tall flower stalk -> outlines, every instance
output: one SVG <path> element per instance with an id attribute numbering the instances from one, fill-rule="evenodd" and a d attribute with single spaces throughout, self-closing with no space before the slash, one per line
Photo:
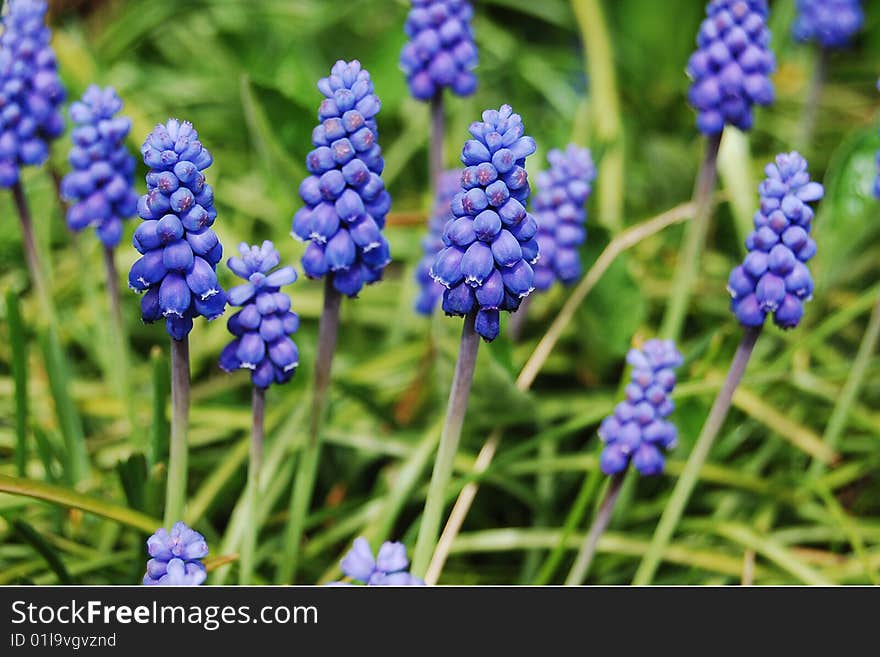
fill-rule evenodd
<path id="1" fill-rule="evenodd" d="M 664 338 L 677 340 L 681 333 L 709 228 L 712 205 L 712 195 L 717 181 L 717 160 L 724 126 L 729 125 L 748 131 L 753 125 L 753 105 L 769 105 L 774 100 L 774 89 L 769 77 L 775 68 L 775 57 L 769 48 L 770 32 L 767 26 L 768 9 L 766 0 L 711 0 L 706 7 L 707 18 L 702 22 L 697 39 L 698 47 L 689 60 L 687 71 L 692 83 L 688 99 L 697 112 L 697 127 L 707 138 L 704 158 L 698 174 L 693 199 L 695 209 L 693 218 L 686 230 L 661 331 Z"/>
<path id="2" fill-rule="evenodd" d="M 791 329 L 798 325 L 803 315 L 803 303 L 812 297 L 813 281 L 806 264 L 816 253 L 816 243 L 810 236 L 814 211 L 809 204 L 820 200 L 824 194 L 823 185 L 810 181 L 806 160 L 797 153 L 779 155 L 764 169 L 767 177 L 759 187 L 761 202 L 754 221 L 755 228 L 746 240 L 747 254 L 742 264 L 733 269 L 728 280 L 728 289 L 732 297 L 732 310 L 745 331 L 725 380 L 663 513 L 634 579 L 634 584 L 648 584 L 653 578 L 661 557 L 677 526 L 705 461 L 729 411 L 734 393 L 743 376 L 768 314 L 780 328 Z"/>
<path id="3" fill-rule="evenodd" d="M 406 76 L 410 92 L 414 98 L 430 103 L 431 133 L 429 160 L 432 189 L 435 196 L 439 194 L 440 178 L 444 168 L 443 164 L 445 124 L 443 96 L 444 89 L 449 88 L 458 96 L 469 96 L 476 90 L 476 77 L 471 70 L 477 65 L 478 55 L 471 26 L 473 10 L 470 0 L 411 0 L 411 7 L 404 28 L 409 40 L 401 51 L 400 65 Z"/>
<path id="4" fill-rule="evenodd" d="M 291 309 L 291 299 L 279 289 L 296 281 L 297 275 L 292 267 L 277 268 L 281 258 L 271 241 L 264 241 L 261 246 L 250 246 L 244 243 L 239 246 L 240 257 L 231 257 L 227 263 L 229 269 L 246 282 L 229 290 L 228 297 L 230 305 L 242 308 L 227 320 L 227 327 L 234 337 L 221 354 L 220 367 L 226 371 L 241 369 L 250 370 L 253 387 L 252 396 L 252 435 L 246 492 L 247 526 L 240 559 L 240 584 L 253 584 L 257 538 L 259 525 L 258 501 L 264 437 L 265 411 L 265 392 L 273 384 L 287 383 L 294 374 L 299 362 L 298 348 L 289 336 L 297 331 L 300 319 Z"/>
<path id="5" fill-rule="evenodd" d="M 665 462 L 662 452 L 674 448 L 677 436 L 676 426 L 667 420 L 674 409 L 670 396 L 677 381 L 673 370 L 681 365 L 682 357 L 672 341 L 648 340 L 641 349 L 631 349 L 627 356 L 627 361 L 632 367 L 631 380 L 625 389 L 626 399 L 618 404 L 614 412 L 602 422 L 599 434 L 605 445 L 600 458 L 601 471 L 612 478 L 589 531 L 566 580 L 567 585 L 580 585 L 587 576 L 599 539 L 608 525 L 630 464 L 643 476 L 656 476 L 663 472 Z"/>
<path id="6" fill-rule="evenodd" d="M 182 518 L 186 499 L 187 477 L 190 370 L 188 341 L 195 317 L 202 316 L 212 321 L 224 312 L 227 298 L 217 279 L 216 267 L 222 256 L 223 248 L 211 227 L 216 217 L 213 192 L 203 173 L 212 163 L 212 156 L 201 143 L 191 123 L 170 118 L 166 123 L 157 125 L 147 137 L 141 150 L 144 162 L 150 168 L 146 178 L 148 192 L 138 200 L 138 214 L 143 220 L 134 233 L 133 245 L 142 256 L 133 264 L 129 274 L 129 287 L 144 294 L 141 301 L 142 318 L 147 324 L 164 318 L 171 343 L 171 379 L 172 417 L 165 508 L 165 524 L 169 527 Z"/>
<path id="7" fill-rule="evenodd" d="M 538 258 L 537 223 L 525 208 L 530 191 L 524 160 L 536 150 L 535 140 L 525 135 L 521 117 L 506 104 L 498 110 L 486 110 L 479 121 L 470 125 L 471 139 L 465 143 L 461 158 L 465 168 L 461 176 L 461 190 L 451 201 L 452 218 L 446 226 L 442 237 L 446 247 L 437 254 L 430 273 L 444 288 L 442 306 L 446 314 L 465 317 L 460 347 L 442 432 L 413 558 L 413 570 L 418 575 L 424 574 L 435 546 L 445 503 L 445 493 L 458 447 L 474 373 L 480 336 L 487 341 L 493 341 L 499 334 L 500 311 L 514 311 L 534 288 L 534 272 L 531 266 Z"/>
<path id="8" fill-rule="evenodd" d="M 282 558 L 278 570 L 278 581 L 288 583 L 296 573 L 304 524 L 312 498 L 319 459 L 321 431 L 326 411 L 333 353 L 335 349 L 342 295 L 356 298 L 363 286 L 380 280 L 385 267 L 390 261 L 390 247 L 382 232 L 391 201 L 380 176 L 384 167 L 375 118 L 382 106 L 369 75 L 357 60 L 347 62 L 340 60 L 332 67 L 330 76 L 319 80 L 317 87 L 324 97 L 318 112 L 319 124 L 312 133 L 314 147 L 305 160 L 310 175 L 300 184 L 299 193 L 305 205 L 294 215 L 292 233 L 295 238 L 309 242 L 301 263 L 308 278 L 325 280 L 324 304 L 319 326 L 319 338 L 307 441 L 300 453 L 291 497 Z"/>

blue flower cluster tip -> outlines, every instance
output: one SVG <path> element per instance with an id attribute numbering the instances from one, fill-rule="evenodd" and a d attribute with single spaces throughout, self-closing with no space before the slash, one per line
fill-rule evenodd
<path id="1" fill-rule="evenodd" d="M 66 93 L 58 74 L 55 55 L 50 44 L 51 32 L 44 22 L 48 4 L 43 0 L 9 0 L 7 13 L 3 18 L 3 33 L 0 39 L 0 187 L 10 187 L 18 183 L 21 166 L 42 164 L 49 155 L 48 142 L 60 136 L 65 129 L 61 109 Z"/>
<path id="2" fill-rule="evenodd" d="M 746 131 L 750 129 L 753 121 L 752 105 L 768 105 L 774 101 L 774 89 L 769 77 L 775 68 L 775 58 L 769 47 L 770 33 L 767 23 L 768 10 L 766 0 L 711 0 L 706 7 L 707 16 L 702 23 L 697 38 L 698 48 L 690 58 L 687 69 L 692 82 L 689 96 L 690 102 L 697 112 L 697 125 L 700 131 L 708 135 L 719 134 L 726 123 Z"/>
<path id="3" fill-rule="evenodd" d="M 410 40 L 405 44 L 400 57 L 400 65 L 406 76 L 411 94 L 418 99 L 427 101 L 445 88 L 449 88 L 459 96 L 469 96 L 476 90 L 476 77 L 472 70 L 478 64 L 478 55 L 471 26 L 473 9 L 469 0 L 412 0 L 412 6 L 405 24 L 405 31 Z"/>
<path id="4" fill-rule="evenodd" d="M 452 218 L 451 207 L 451 200 L 460 191 L 461 170 L 449 170 L 442 173 L 438 182 L 437 197 L 429 221 L 427 234 L 422 241 L 423 257 L 416 269 L 416 280 L 420 288 L 420 292 L 415 303 L 415 308 L 418 313 L 425 315 L 432 314 L 445 288 L 432 278 L 430 271 L 437 253 L 445 246 L 442 239 L 443 230 L 448 222 Z"/>
<path id="5" fill-rule="evenodd" d="M 534 288 L 534 272 L 531 265 L 538 261 L 537 222 L 525 209 L 530 190 L 524 159 L 536 151 L 535 140 L 525 135 L 521 117 L 507 104 L 497 110 L 488 110 L 483 113 L 481 122 L 472 123 L 469 129 L 473 138 L 465 143 L 461 158 L 466 168 L 461 173 L 461 190 L 451 201 L 452 218 L 445 226 L 442 238 L 445 248 L 438 253 L 431 268 L 431 276 L 444 287 L 442 308 L 449 315 L 465 315 L 476 310 L 475 329 L 487 341 L 495 340 L 499 332 L 499 310 L 515 311 L 522 301 Z"/>
<path id="6" fill-rule="evenodd" d="M 164 317 L 167 331 L 174 340 L 182 340 L 192 329 L 194 318 L 200 316 L 213 320 L 224 312 L 227 298 L 217 279 L 216 267 L 222 257 L 222 247 L 215 232 L 211 229 L 217 214 L 214 204 L 213 190 L 206 180 L 203 172 L 213 161 L 210 153 L 201 143 L 191 123 L 170 119 L 164 124 L 157 125 L 144 142 L 141 152 L 145 163 L 150 169 L 146 177 L 148 193 L 138 200 L 138 213 L 143 220 L 134 233 L 133 244 L 142 257 L 134 263 L 129 273 L 129 284 L 132 289 L 144 293 L 141 304 L 143 321 L 150 323 Z"/>
<path id="7" fill-rule="evenodd" d="M 792 328 L 798 325 L 803 314 L 803 303 L 812 297 L 813 281 L 806 263 L 816 254 L 816 243 L 810 236 L 814 211 L 809 203 L 819 201 L 824 195 L 823 185 L 811 181 L 805 159 L 796 152 L 778 155 L 765 169 L 767 177 L 759 186 L 760 206 L 754 217 L 755 229 L 747 236 L 746 245 L 749 251 L 742 264 L 733 269 L 728 280 L 728 290 L 732 297 L 732 309 L 741 324 L 748 327 L 762 327 L 768 313 L 772 313 L 774 322 L 782 328 Z"/>
<path id="8" fill-rule="evenodd" d="M 669 397 L 676 383 L 674 369 L 681 365 L 682 357 L 672 341 L 652 339 L 647 341 L 641 349 L 631 349 L 627 356 L 627 362 L 632 366 L 631 381 L 625 388 L 626 399 L 617 405 L 613 414 L 606 418 L 600 426 L 599 435 L 605 445 L 600 458 L 600 467 L 605 474 L 611 475 L 623 472 L 631 463 L 642 476 L 661 474 L 666 463 L 662 452 L 675 446 L 677 435 L 676 426 L 667 420 L 675 406 Z"/>
<path id="9" fill-rule="evenodd" d="M 264 241 L 261 246 L 250 246 L 243 242 L 239 247 L 241 257 L 231 257 L 227 263 L 229 269 L 247 282 L 230 289 L 228 293 L 229 305 L 243 308 L 228 319 L 227 328 L 236 337 L 222 351 L 219 362 L 222 369 L 231 371 L 242 368 L 251 370 L 252 383 L 259 388 L 267 388 L 273 383 L 285 383 L 291 379 L 298 364 L 298 347 L 289 336 L 297 331 L 300 319 L 291 309 L 290 297 L 280 291 L 280 287 L 294 283 L 297 277 L 295 270 L 289 266 L 276 269 L 280 262 L 280 256 L 271 241 Z"/>
<path id="10" fill-rule="evenodd" d="M 341 569 L 345 575 L 355 581 L 368 586 L 424 586 L 424 581 L 410 574 L 407 570 L 409 563 L 405 546 L 398 542 L 384 542 L 375 557 L 366 539 L 360 537 L 355 540 L 352 548 L 341 561 Z"/>
<path id="11" fill-rule="evenodd" d="M 565 284 L 570 284 L 580 277 L 581 267 L 578 247 L 586 241 L 586 211 L 584 206 L 592 190 L 592 183 L 596 176 L 596 170 L 589 150 L 570 143 L 564 152 L 555 148 L 546 155 L 551 169 L 537 174 L 538 189 L 533 202 L 534 215 L 538 223 L 537 239 L 541 258 L 535 266 L 535 287 L 539 290 L 548 290 L 556 279 Z"/>
<path id="12" fill-rule="evenodd" d="M 190 586 L 202 584 L 206 578 L 206 569 L 201 560 L 208 555 L 208 547 L 203 535 L 179 521 L 172 528 L 170 532 L 163 528 L 158 529 L 147 541 L 147 547 L 150 557 L 143 580 L 144 585 L 169 585 Z"/>
<path id="13" fill-rule="evenodd" d="M 836 49 L 848 46 L 853 37 L 861 28 L 864 18 L 860 0 L 797 0 L 797 14 L 793 27 L 794 38 L 801 42 L 815 41 L 824 48 Z"/>
<path id="14" fill-rule="evenodd" d="M 124 221 L 134 216 L 137 211 L 138 197 L 134 189 L 135 158 L 128 152 L 124 142 L 131 129 L 131 119 L 115 116 L 122 108 L 122 102 L 112 87 L 102 88 L 90 85 L 80 100 L 71 105 L 70 116 L 74 124 L 71 137 L 73 144 L 68 159 L 73 170 L 64 177 L 61 184 L 62 194 L 71 204 L 66 213 L 67 224 L 71 230 L 80 231 L 89 226 L 94 226 L 101 241 L 108 247 L 115 247 L 121 239 Z"/>
<path id="15" fill-rule="evenodd" d="M 375 118 L 381 107 L 369 74 L 357 60 L 346 62 L 340 60 L 332 68 L 330 76 L 319 81 L 318 88 L 325 97 L 320 106 L 318 116 L 321 122 L 312 133 L 314 149 L 307 156 L 306 165 L 310 175 L 300 184 L 299 193 L 305 204 L 293 217 L 292 235 L 298 239 L 309 242 L 302 260 L 303 269 L 309 278 L 330 277 L 336 291 L 351 297 L 356 296 L 364 285 L 378 281 L 390 259 L 389 245 L 382 231 L 392 201 L 380 176 L 384 167 Z"/>

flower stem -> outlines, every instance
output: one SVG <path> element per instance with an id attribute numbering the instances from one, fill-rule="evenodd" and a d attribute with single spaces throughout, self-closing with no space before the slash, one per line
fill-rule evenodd
<path id="1" fill-rule="evenodd" d="M 633 584 L 640 585 L 650 584 L 658 567 L 660 559 L 675 531 L 707 457 L 729 411 L 734 393 L 743 376 L 757 340 L 761 332 L 761 327 L 746 328 L 723 384 L 715 400 L 705 423 L 664 510 L 649 546 L 636 573 Z"/>
<path id="2" fill-rule="evenodd" d="M 709 228 L 714 189 L 716 184 L 718 155 L 722 133 L 707 137 L 705 156 L 698 175 L 693 197 L 694 215 L 685 230 L 684 244 L 680 252 L 673 283 L 660 334 L 666 339 L 678 340 L 683 326 L 691 294 L 698 275 L 700 262 Z"/>
<path id="3" fill-rule="evenodd" d="M 829 49 L 822 47 L 816 57 L 812 76 L 810 82 L 806 101 L 801 118 L 800 130 L 798 141 L 800 148 L 805 150 L 810 147 L 813 139 L 819 107 L 825 81 L 829 60 Z"/>
<path id="4" fill-rule="evenodd" d="M 247 514 L 246 531 L 243 542 L 240 559 L 240 585 L 253 584 L 253 574 L 255 566 L 255 557 L 259 526 L 258 500 L 259 482 L 263 452 L 265 405 L 265 389 L 254 385 L 252 396 L 252 436 L 250 450 L 246 495 Z"/>
<path id="5" fill-rule="evenodd" d="M 300 453 L 292 490 L 280 564 L 277 576 L 278 583 L 288 583 L 295 575 L 299 562 L 301 542 L 306 518 L 313 494 L 321 446 L 320 435 L 327 404 L 327 394 L 330 380 L 332 360 L 337 338 L 341 295 L 333 286 L 332 279 L 328 277 L 325 282 L 324 305 L 319 324 L 319 335 L 315 369 L 315 376 L 307 440 Z"/>
<path id="6" fill-rule="evenodd" d="M 429 167 L 433 192 L 436 198 L 439 191 L 439 180 L 443 170 L 444 141 L 445 131 L 445 121 L 443 97 L 443 92 L 440 88 L 431 99 L 431 138 L 429 160 Z"/>
<path id="7" fill-rule="evenodd" d="M 12 187 L 13 197 L 18 213 L 23 235 L 23 243 L 26 261 L 30 271 L 31 279 L 44 312 L 48 313 L 46 317 L 51 320 L 52 307 L 44 271 L 39 255 L 33 228 L 33 223 L 27 201 L 21 183 L 17 181 Z"/>
<path id="8" fill-rule="evenodd" d="M 565 582 L 566 585 L 581 585 L 586 577 L 594 555 L 598 541 L 608 525 L 615 505 L 621 491 L 625 476 L 625 471 L 612 476 L 599 509 L 588 532 L 571 570 Z"/>
<path id="9" fill-rule="evenodd" d="M 188 337 L 184 337 L 181 341 L 171 339 L 171 387 L 172 413 L 165 509 L 165 524 L 169 528 L 176 522 L 183 519 L 187 482 L 188 438 L 190 380 L 189 346 Z"/>
<path id="10" fill-rule="evenodd" d="M 413 557 L 413 565 L 412 572 L 417 575 L 424 575 L 430 560 L 438 535 L 445 502 L 445 493 L 452 474 L 454 459 L 457 452 L 475 369 L 476 360 L 479 344 L 479 337 L 475 330 L 476 311 L 472 311 L 465 318 L 463 326 L 460 347 L 448 402 L 445 424 L 443 428 Z"/>
<path id="11" fill-rule="evenodd" d="M 112 382 L 127 408 L 129 422 L 132 427 L 136 426 L 136 418 L 135 399 L 131 392 L 129 377 L 129 358 L 127 342 L 127 336 L 121 306 L 118 279 L 118 273 L 115 262 L 115 249 L 102 244 L 103 257 L 105 266 L 107 298 L 111 316 L 110 345 L 113 360 L 110 369 L 114 379 Z M 146 451 L 147 443 L 145 439 L 142 443 Z"/>

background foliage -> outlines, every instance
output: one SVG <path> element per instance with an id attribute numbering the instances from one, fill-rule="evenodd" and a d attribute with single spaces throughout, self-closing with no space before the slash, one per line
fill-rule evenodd
<path id="1" fill-rule="evenodd" d="M 402 0 L 120 0 L 53 3 L 54 43 L 72 99 L 91 82 L 116 86 L 134 123 L 130 147 L 135 153 L 152 125 L 172 115 L 191 120 L 216 159 L 208 173 L 220 214 L 216 227 L 228 254 L 242 241 L 274 240 L 286 262 L 297 263 L 303 247 L 288 237 L 319 98 L 315 83 L 337 58 L 359 58 L 370 71 L 383 104 L 379 124 L 393 206 L 388 233 L 394 259 L 385 280 L 344 305 L 327 434 L 299 581 L 309 583 L 334 578 L 339 556 L 357 534 L 413 541 L 451 377 L 461 320 L 419 318 L 411 311 L 427 194 L 428 108 L 410 99 L 397 64 L 407 3 Z M 755 583 L 875 582 L 880 571 L 880 359 L 870 352 L 857 354 L 871 308 L 880 296 L 880 209 L 870 193 L 876 171 L 880 6 L 868 2 L 865 27 L 852 50 L 833 55 L 813 143 L 799 144 L 800 120 L 816 53 L 790 39 L 793 0 L 771 1 L 778 102 L 759 112 L 749 137 L 729 135 L 722 154 L 722 196 L 687 324 L 675 415 L 682 439 L 663 478 L 628 481 L 591 574 L 593 583 L 629 582 L 740 337 L 723 287 L 757 203 L 756 185 L 764 164 L 777 152 L 800 147 L 828 191 L 817 218 L 817 291 L 797 332 L 767 329 L 656 581 L 671 583 L 736 583 L 753 563 Z M 10 195 L 0 196 L 0 286 L 11 300 L 21 295 L 23 321 L 16 322 L 14 303 L 0 310 L 0 475 L 15 475 L 14 446 L 21 430 L 29 447 L 27 478 L 58 487 L 39 491 L 63 506 L 0 494 L 0 582 L 139 582 L 144 563 L 143 533 L 159 523 L 162 463 L 149 469 L 141 454 L 164 448 L 167 345 L 163 327 L 141 325 L 136 294 L 123 299 L 131 345 L 130 400 L 115 386 L 99 247 L 92 235 L 68 236 L 46 170 L 32 170 L 24 180 L 52 277 L 68 371 L 47 367 L 40 341 L 29 330 L 40 312 L 30 294 Z M 591 147 L 600 165 L 600 181 L 590 205 L 588 265 L 619 230 L 688 200 L 703 147 L 686 102 L 685 67 L 703 11 L 703 0 L 617 0 L 602 3 L 609 41 L 596 20 L 577 20 L 599 4 L 593 0 L 476 0 L 480 89 L 472 99 L 448 99 L 447 163 L 453 165 L 468 125 L 485 108 L 511 102 L 540 146 L 530 165 L 536 171 L 548 150 L 573 140 Z M 448 583 L 561 582 L 590 514 L 566 532 L 566 518 L 586 475 L 586 502 L 599 500 L 597 424 L 617 398 L 628 346 L 657 332 L 682 235 L 679 224 L 621 255 L 581 306 L 529 394 L 516 390 L 515 376 L 567 296 L 562 288 L 536 298 L 521 343 L 503 337 L 481 352 L 452 499 L 491 428 L 504 427 L 505 437 L 440 581 Z M 193 395 L 189 521 L 207 536 L 215 559 L 212 581 L 223 581 L 235 567 L 221 562 L 237 550 L 250 414 L 248 377 L 221 373 L 215 361 L 227 337 L 224 322 L 199 323 L 192 337 Z M 294 306 L 305 321 L 297 337 L 302 363 L 293 382 L 268 393 L 266 473 L 261 500 L 260 577 L 271 582 L 282 536 L 296 455 L 304 430 L 322 285 L 303 280 L 291 288 Z M 865 383 L 847 412 L 836 465 L 818 478 L 805 476 L 812 459 L 803 449 L 820 441 L 854 364 L 867 366 Z M 87 441 L 93 475 L 75 493 L 66 483 L 65 435 L 81 430 Z M 26 388 L 31 414 L 25 427 L 15 420 Z M 15 357 L 27 365 L 26 387 L 12 379 Z M 63 172 L 68 142 L 55 146 L 54 166 Z M 119 269 L 127 270 L 136 253 L 123 244 Z M 561 558 L 557 569 L 546 564 L 552 550 Z"/>

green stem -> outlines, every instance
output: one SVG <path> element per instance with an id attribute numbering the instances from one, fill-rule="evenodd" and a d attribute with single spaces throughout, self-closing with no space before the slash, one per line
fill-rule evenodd
<path id="1" fill-rule="evenodd" d="M 252 397 L 252 433 L 246 495 L 247 503 L 247 514 L 246 533 L 243 541 L 240 562 L 240 585 L 253 584 L 253 574 L 255 566 L 254 559 L 259 528 L 259 516 L 258 501 L 259 481 L 262 462 L 265 418 L 265 389 L 254 386 Z"/>
<path id="2" fill-rule="evenodd" d="M 664 510 L 649 546 L 636 573 L 633 584 L 646 585 L 651 583 L 663 554 L 672 538 L 713 444 L 728 414 L 734 393 L 743 376 L 757 340 L 761 332 L 761 327 L 746 328 L 725 380 L 715 400 L 705 423 Z"/>
<path id="3" fill-rule="evenodd" d="M 171 339 L 171 385 L 172 413 L 165 509 L 165 525 L 169 528 L 176 522 L 183 519 L 187 485 L 188 440 L 190 382 L 189 344 L 187 336 L 180 340 Z"/>
<path id="4" fill-rule="evenodd" d="M 131 388 L 129 378 L 129 357 L 127 343 L 127 336 L 121 306 L 118 278 L 118 272 L 115 261 L 115 250 L 111 247 L 103 245 L 102 249 L 106 275 L 106 288 L 111 317 L 110 346 L 114 361 L 111 365 L 110 370 L 113 374 L 113 384 L 127 409 L 129 422 L 131 427 L 136 426 L 135 396 L 131 394 Z M 141 439 L 141 448 L 146 452 L 146 441 Z"/>
<path id="5" fill-rule="evenodd" d="M 829 61 L 829 52 L 827 48 L 821 47 L 817 55 L 801 120 L 799 139 L 800 148 L 805 150 L 811 147 L 813 139 L 819 107 Z"/>
<path id="6" fill-rule="evenodd" d="M 625 471 L 612 476 L 599 509 L 580 549 L 565 583 L 567 585 L 578 585 L 582 584 L 588 573 L 596 548 L 599 539 L 609 524 L 614 507 L 622 488 L 625 477 Z"/>
<path id="7" fill-rule="evenodd" d="M 33 223 L 30 211 L 21 183 L 17 181 L 11 189 L 21 225 L 23 236 L 23 243 L 25 256 L 33 284 L 43 311 L 46 315 L 45 319 L 51 323 L 53 315 L 51 301 L 44 271 L 40 258 L 33 228 Z"/>
<path id="8" fill-rule="evenodd" d="M 22 319 L 19 300 L 17 294 L 11 290 L 6 295 L 7 320 L 9 327 L 9 336 L 11 351 L 11 364 L 12 376 L 14 384 L 15 428 L 16 441 L 15 452 L 16 471 L 19 477 L 25 477 L 28 457 L 28 394 L 27 385 L 28 379 L 27 340 Z"/>
<path id="9" fill-rule="evenodd" d="M 445 502 L 445 493 L 452 474 L 454 459 L 457 452 L 475 369 L 476 360 L 479 344 L 479 337 L 475 330 L 476 311 L 472 311 L 465 318 L 463 326 L 460 347 L 448 402 L 445 424 L 443 428 L 413 557 L 412 573 L 424 576 L 437 540 Z"/>
<path id="10" fill-rule="evenodd" d="M 311 412 L 307 440 L 301 451 L 292 490 L 287 523 L 283 545 L 286 552 L 281 557 L 276 580 L 280 583 L 289 583 L 296 574 L 299 563 L 303 530 L 313 494 L 321 446 L 320 434 L 326 410 L 333 354 L 335 349 L 338 331 L 341 294 L 333 287 L 332 278 L 328 277 L 325 282 L 324 304 L 319 326 L 319 334 Z"/>
<path id="11" fill-rule="evenodd" d="M 836 451 L 850 412 L 857 399 L 867 368 L 880 336 L 880 298 L 874 307 L 854 361 L 853 362 L 848 376 L 830 417 L 822 439 L 824 444 L 832 451 Z M 821 460 L 814 459 L 808 472 L 813 478 L 823 474 L 826 466 Z"/>
<path id="12" fill-rule="evenodd" d="M 699 267 L 710 223 L 713 195 L 716 183 L 718 154 L 722 135 L 718 134 L 707 137 L 705 156 L 699 172 L 693 196 L 694 216 L 685 229 L 684 244 L 680 252 L 673 283 L 660 334 L 666 339 L 679 340 L 693 288 L 699 273 Z"/>

